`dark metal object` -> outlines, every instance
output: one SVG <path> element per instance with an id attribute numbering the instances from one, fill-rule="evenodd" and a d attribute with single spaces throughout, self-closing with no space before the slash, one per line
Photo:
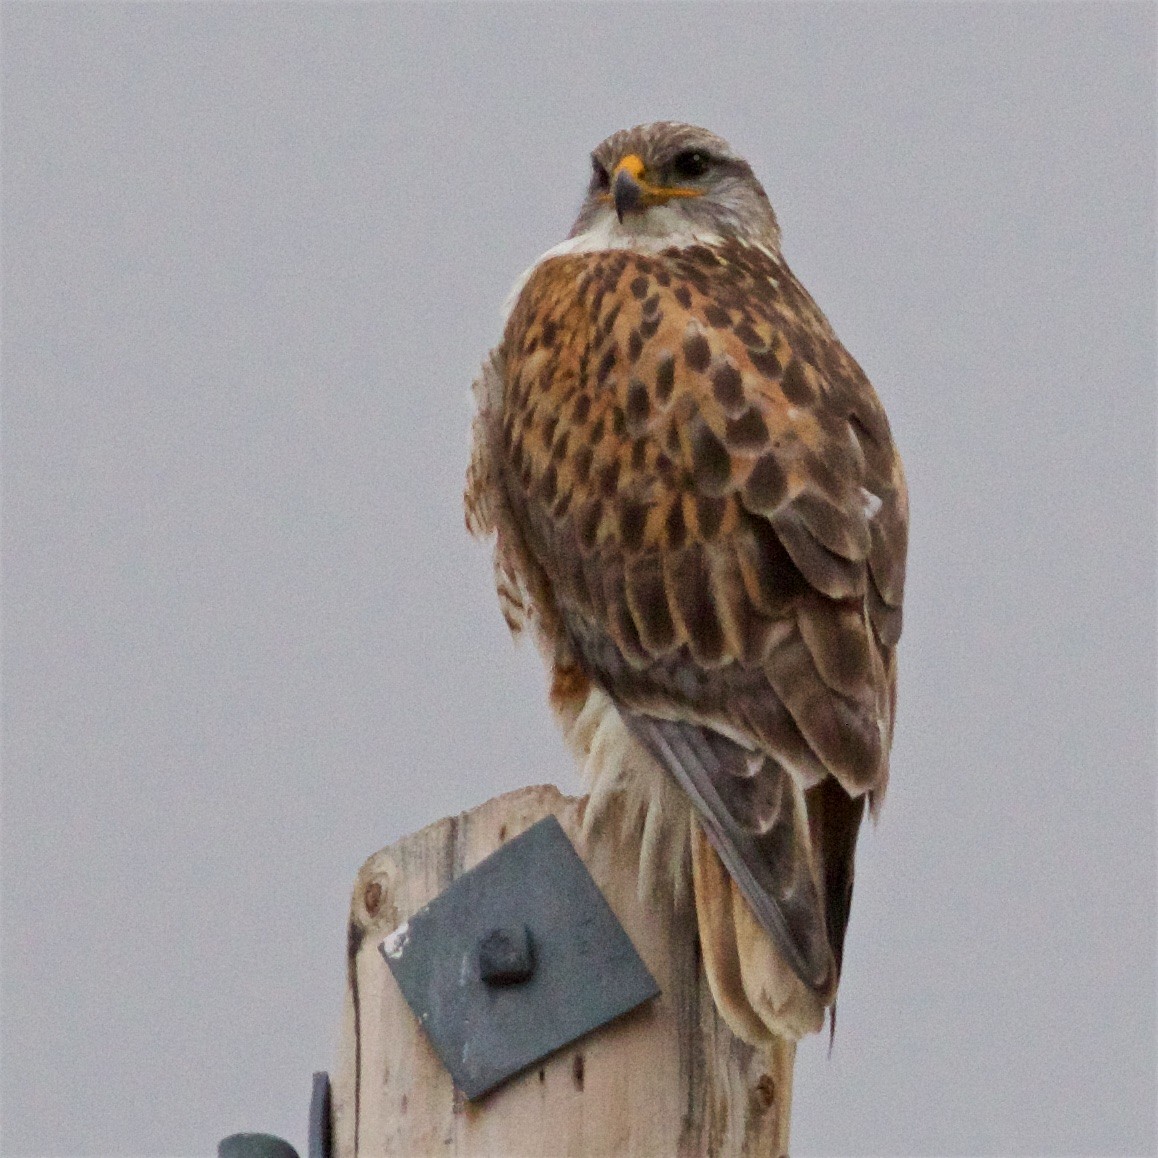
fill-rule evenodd
<path id="1" fill-rule="evenodd" d="M 278 1137 L 261 1133 L 237 1133 L 224 1138 L 218 1145 L 218 1158 L 299 1158 L 297 1151 L 289 1143 Z"/>
<path id="2" fill-rule="evenodd" d="M 547 817 L 494 853 L 386 938 L 379 946 L 407 1001 L 457 1085 L 469 1099 L 476 1099 L 541 1059 L 657 995 L 660 990 L 555 818 Z M 482 942 L 496 930 L 510 931 L 526 928 L 534 967 L 522 984 L 488 985 L 481 975 Z"/>
<path id="3" fill-rule="evenodd" d="M 308 1158 L 331 1158 L 332 1143 L 331 1088 L 327 1071 L 313 1073 L 308 1132 Z"/>
<path id="4" fill-rule="evenodd" d="M 515 928 L 496 928 L 487 933 L 479 944 L 478 958 L 480 979 L 488 985 L 503 986 L 518 984 L 529 980 L 534 970 L 534 955 L 533 942 L 526 926 L 522 925 Z"/>
<path id="5" fill-rule="evenodd" d="M 313 1073 L 308 1133 L 308 1158 L 331 1158 L 332 1151 L 331 1106 L 331 1094 L 328 1073 L 322 1071 Z M 280 1137 L 262 1133 L 237 1133 L 227 1137 L 218 1144 L 217 1158 L 300 1158 L 296 1149 Z"/>

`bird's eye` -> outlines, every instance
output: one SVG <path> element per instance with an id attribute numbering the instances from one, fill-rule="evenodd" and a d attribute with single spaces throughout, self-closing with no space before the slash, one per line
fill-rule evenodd
<path id="1" fill-rule="evenodd" d="M 592 159 L 593 175 L 593 183 L 595 187 L 601 190 L 608 190 L 610 187 L 610 177 L 606 168 L 599 161 Z"/>
<path id="2" fill-rule="evenodd" d="M 711 159 L 706 153 L 698 150 L 688 150 L 679 153 L 674 157 L 670 165 L 670 169 L 675 176 L 684 179 L 693 179 L 704 175 L 710 167 Z"/>

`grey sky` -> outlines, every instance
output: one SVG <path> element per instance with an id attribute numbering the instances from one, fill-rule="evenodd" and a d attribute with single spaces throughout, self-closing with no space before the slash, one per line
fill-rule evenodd
<path id="1" fill-rule="evenodd" d="M 498 333 L 499 307 L 519 271 L 563 235 L 581 198 L 590 148 L 613 129 L 663 116 L 706 124 L 748 155 L 778 209 L 787 257 L 879 389 L 907 464 L 912 500 L 912 541 L 893 781 L 880 826 L 862 840 L 834 1056 L 814 1038 L 797 1065 L 795 1154 L 1141 1154 L 1155 1151 L 1155 111 L 1155 8 L 1144 4 L 646 6 L 9 4 L 3 5 L 4 558 L 3 1153 L 20 1156 L 205 1154 L 235 1129 L 270 1129 L 303 1146 L 310 1071 L 334 1066 L 348 892 L 361 860 L 402 833 L 526 782 L 579 786 L 548 714 L 537 656 L 511 645 L 492 593 L 488 552 L 466 539 L 460 509 L 471 377 Z"/>

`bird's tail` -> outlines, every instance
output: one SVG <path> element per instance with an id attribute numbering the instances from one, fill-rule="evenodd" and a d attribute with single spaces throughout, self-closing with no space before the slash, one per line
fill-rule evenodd
<path id="1" fill-rule="evenodd" d="M 835 999 L 851 884 L 851 848 L 839 847 L 828 791 L 817 785 L 807 793 L 773 756 L 749 750 L 697 725 L 628 713 L 627 726 L 659 760 L 694 805 L 691 837 L 693 892 L 705 969 L 717 1006 L 737 1035 L 755 1044 L 767 1044 L 773 1036 L 793 1040 L 822 1028 L 825 1010 Z M 864 801 L 853 801 L 834 783 L 837 795 L 854 808 L 853 841 Z M 839 865 L 848 865 L 848 881 L 834 879 Z"/>

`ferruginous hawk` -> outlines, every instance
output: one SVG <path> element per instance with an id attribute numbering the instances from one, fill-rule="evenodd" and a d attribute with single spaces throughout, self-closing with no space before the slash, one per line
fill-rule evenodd
<path id="1" fill-rule="evenodd" d="M 467 527 L 477 535 L 496 534 L 497 594 L 513 632 L 530 627 L 552 671 L 551 701 L 590 781 L 589 826 L 616 807 L 637 827 L 641 882 L 690 879 L 707 976 L 718 1007 L 736 1034 L 757 1045 L 818 1030 L 835 996 L 852 891 L 855 843 L 866 804 L 878 808 L 887 784 L 907 539 L 907 488 L 885 413 L 868 380 L 781 256 L 777 217 L 749 165 L 722 139 L 693 125 L 656 123 L 618 132 L 593 150 L 590 188 L 569 238 L 542 256 L 515 287 L 501 343 L 487 358 L 475 387 L 478 405 L 466 494 Z"/>

